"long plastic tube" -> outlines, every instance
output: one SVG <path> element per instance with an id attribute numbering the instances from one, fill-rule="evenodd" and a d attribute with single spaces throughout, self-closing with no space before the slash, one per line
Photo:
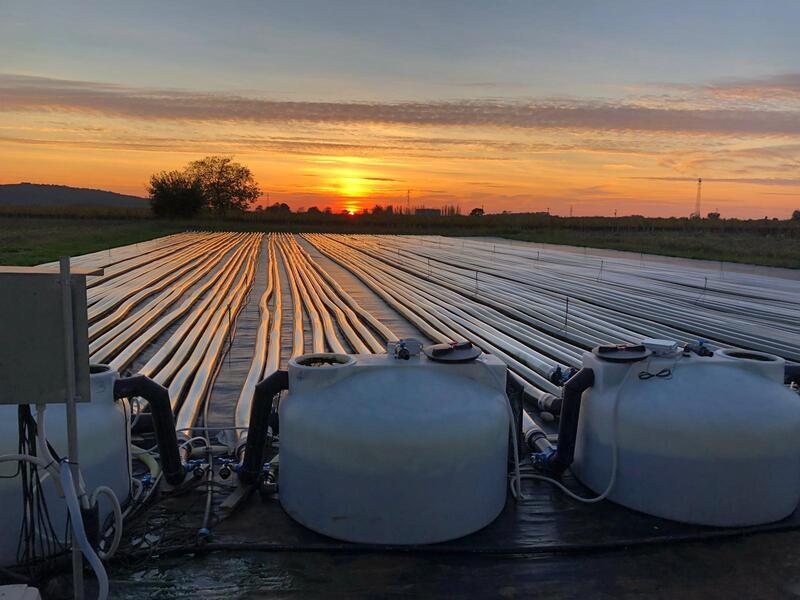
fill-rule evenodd
<path id="1" fill-rule="evenodd" d="M 89 541 L 85 531 L 80 507 L 76 493 L 70 468 L 60 468 L 61 482 L 70 516 L 70 522 L 82 552 L 95 573 L 98 583 L 98 600 L 104 600 L 108 597 L 109 589 L 108 577 L 102 562 Z"/>
<path id="2" fill-rule="evenodd" d="M 237 241 L 233 240 L 212 252 L 202 263 L 182 276 L 179 280 L 137 312 L 120 321 L 110 329 L 90 343 L 90 352 L 94 362 L 105 363 L 111 355 L 116 354 L 122 347 L 126 346 L 181 298 L 190 288 L 216 268 L 230 249 L 234 247 Z"/>
<path id="3" fill-rule="evenodd" d="M 345 303 L 347 303 L 357 316 L 378 333 L 385 342 L 393 341 L 397 341 L 398 337 L 390 328 L 376 318 L 368 311 L 360 306 L 342 287 L 334 278 L 316 263 L 304 248 L 300 248 L 303 254 L 316 271 Z"/>
<path id="4" fill-rule="evenodd" d="M 317 353 L 325 352 L 325 339 L 320 316 L 311 299 L 310 295 L 307 291 L 305 285 L 297 274 L 295 266 L 292 261 L 285 257 L 284 253 L 282 252 L 288 276 L 292 278 L 299 291 L 300 295 L 302 299 L 304 308 L 309 320 L 312 336 L 312 352 Z"/>
<path id="5" fill-rule="evenodd" d="M 468 330 L 461 335 L 477 338 L 487 331 L 501 340 L 516 354 L 520 351 L 529 353 L 532 346 L 573 366 L 579 364 L 581 347 L 572 350 L 565 342 L 564 338 L 575 340 L 584 348 L 609 339 L 619 341 L 639 341 L 645 337 L 665 337 L 687 342 L 693 337 L 669 324 L 664 325 L 636 314 L 619 314 L 606 307 L 587 303 L 579 298 L 573 298 L 565 315 L 564 296 L 557 298 L 556 293 L 546 290 L 547 295 L 534 297 L 537 304 L 521 304 L 520 298 L 534 299 L 529 282 L 536 273 L 528 259 L 516 261 L 527 268 L 505 269 L 504 260 L 479 260 L 480 280 L 476 282 L 474 270 L 469 278 L 465 269 L 452 264 L 460 260 L 471 267 L 476 263 L 471 252 L 460 247 L 457 252 L 440 253 L 436 244 L 409 244 L 407 239 L 388 236 L 337 236 L 305 235 L 306 239 L 330 258 L 354 272 L 360 262 L 369 272 L 373 281 L 361 276 L 371 287 L 388 285 L 385 277 L 396 278 L 406 286 L 412 284 L 416 291 L 425 295 L 428 301 L 440 299 L 442 304 L 438 307 Z M 548 275 L 548 284 L 557 289 L 563 279 L 570 281 L 569 277 Z M 785 356 L 785 346 L 761 339 L 758 344 L 770 343 L 772 351 Z M 639 329 L 635 331 L 609 325 L 618 322 Z M 585 274 L 581 276 L 589 288 L 595 287 L 596 275 L 590 285 Z M 745 344 L 754 340 L 745 331 L 742 339 Z M 782 298 L 781 314 L 787 314 L 786 299 Z M 531 380 L 533 384 L 553 392 L 539 381 Z M 414 299 L 410 305 L 415 311 L 419 302 Z M 706 331 L 698 336 L 710 339 Z M 398 296 L 395 285 L 390 293 Z M 683 320 L 691 320 L 684 311 Z M 356 247 L 360 255 L 352 254 Z M 542 329 L 538 333 L 531 325 Z M 551 336 L 549 342 L 542 334 Z"/>
<path id="6" fill-rule="evenodd" d="M 293 358 L 304 353 L 303 307 L 297 283 L 290 274 L 286 261 L 287 259 L 283 253 L 281 255 L 284 262 L 284 268 L 290 285 L 290 289 L 293 307 L 293 315 L 292 319 L 293 325 L 293 340 L 291 357 Z"/>
<path id="7" fill-rule="evenodd" d="M 325 279 L 320 276 L 318 270 L 308 256 L 292 237 L 288 245 L 296 260 L 301 263 L 305 272 L 317 287 L 324 302 L 329 309 L 335 316 L 338 323 L 354 350 L 358 353 L 380 353 L 385 351 L 385 346 L 377 340 L 361 321 L 358 316 L 349 305 Z"/>
<path id="8" fill-rule="evenodd" d="M 245 249 L 244 245 L 240 244 L 230 257 L 204 282 L 182 299 L 180 305 L 161 317 L 143 331 L 139 330 L 135 338 L 129 341 L 108 364 L 114 369 L 119 371 L 131 362 L 152 342 L 171 325 L 180 319 L 184 318 L 176 333 L 164 344 L 141 371 L 144 374 L 150 375 L 166 361 L 200 315 L 204 307 L 211 303 L 217 290 L 222 288 L 229 275 L 235 271 L 234 267 Z M 209 289 L 211 290 L 204 300 L 200 300 Z"/>
<path id="9" fill-rule="evenodd" d="M 210 241 L 173 256 L 134 278 L 130 284 L 108 291 L 99 302 L 91 305 L 88 310 L 88 318 L 91 325 L 113 311 L 117 315 L 124 315 L 133 306 L 149 295 L 162 290 L 174 281 L 185 271 L 192 268 L 192 264 L 203 260 L 205 252 L 216 242 Z M 93 336 L 103 332 L 95 329 L 91 331 Z"/>
<path id="10" fill-rule="evenodd" d="M 255 252 L 260 242 L 260 235 L 246 266 L 245 276 L 230 293 L 224 305 L 220 307 L 206 330 L 200 338 L 189 360 L 176 375 L 169 387 L 171 396 L 180 407 L 176 421 L 176 427 L 181 432 L 187 432 L 195 423 L 203 405 L 207 400 L 207 393 L 217 373 L 217 366 L 225 349 L 225 342 L 252 283 L 255 269 Z M 191 378 L 191 384 L 185 398 L 180 402 L 183 390 Z"/>
<path id="11" fill-rule="evenodd" d="M 731 336 L 735 343 L 745 345 L 749 343 L 757 348 L 765 344 L 770 344 L 774 353 L 782 354 L 781 349 L 792 351 L 790 339 L 781 331 L 770 332 L 769 336 L 763 336 L 765 320 L 758 318 L 751 324 L 742 324 L 738 318 L 734 325 L 724 314 L 711 320 L 707 315 L 706 306 L 716 307 L 717 303 L 705 302 L 699 307 L 696 290 L 691 296 L 673 294 L 668 305 L 663 299 L 676 286 L 671 281 L 669 286 L 662 282 L 657 290 L 651 290 L 643 285 L 635 285 L 643 279 L 626 279 L 623 287 L 620 281 L 606 281 L 595 274 L 589 278 L 585 272 L 564 278 L 563 273 L 548 273 L 537 265 L 536 269 L 511 269 L 503 265 L 508 261 L 505 256 L 501 262 L 476 261 L 470 257 L 475 255 L 459 247 L 458 253 L 452 252 L 448 255 L 437 257 L 452 265 L 466 263 L 486 274 L 487 279 L 497 278 L 505 279 L 504 285 L 518 288 L 525 291 L 528 284 L 539 281 L 570 295 L 575 299 L 585 298 L 609 308 L 642 311 L 678 329 L 685 328 L 687 321 L 696 321 L 698 325 L 713 328 L 719 337 L 724 338 Z M 761 300 L 757 309 L 753 306 L 746 313 L 750 318 L 763 309 L 771 314 L 780 315 L 780 323 L 786 323 L 788 314 L 797 314 L 797 304 L 790 312 L 787 304 L 788 296 L 776 301 L 781 305 L 766 305 Z M 757 288 L 747 294 L 754 297 L 764 297 L 763 293 Z M 417 253 L 419 245 L 404 250 L 404 255 Z M 728 300 L 730 296 L 717 296 L 718 300 L 732 307 Z M 614 287 L 614 294 L 606 299 L 604 290 Z M 740 309 L 747 304 L 740 297 L 735 304 Z M 425 246 L 425 253 L 433 255 L 437 251 Z M 642 300 L 643 295 L 647 295 L 646 304 Z M 682 302 L 684 306 L 676 305 L 676 300 Z M 686 308 L 690 306 L 690 312 L 687 316 Z M 389 246 L 393 241 L 382 242 Z M 468 241 L 464 247 L 474 244 Z M 575 272 L 575 267 L 567 267 Z M 735 325 L 735 332 L 730 328 Z"/>
<path id="12" fill-rule="evenodd" d="M 344 346 L 342 346 L 335 332 L 334 318 L 338 326 L 338 330 L 342 332 L 355 353 L 371 353 L 370 347 L 361 339 L 350 324 L 343 310 L 328 295 L 324 282 L 315 277 L 313 273 L 292 244 L 286 244 L 284 248 L 294 261 L 298 271 L 312 294 L 312 298 L 323 317 L 323 325 L 330 345 L 335 352 L 345 352 Z M 373 337 L 369 334 L 373 342 L 377 344 Z"/>
<path id="13" fill-rule="evenodd" d="M 263 371 L 265 381 L 280 368 L 281 352 L 282 297 L 282 293 L 278 263 L 277 259 L 270 262 L 271 274 L 271 279 L 273 283 L 273 311 L 266 358 Z M 234 424 L 237 437 L 240 443 L 249 437 L 252 417 L 252 406 L 254 395 L 249 396 L 241 395 L 237 403 L 234 414 Z M 272 248 L 274 253 L 277 248 Z"/>
<path id="14" fill-rule="evenodd" d="M 273 271 L 275 260 L 273 242 L 271 238 L 267 243 L 267 281 L 265 290 L 259 300 L 259 309 L 260 319 L 257 327 L 253 358 L 237 401 L 236 412 L 243 411 L 250 414 L 250 405 L 256 385 L 263 375 L 267 358 L 270 318 L 269 301 L 272 296 L 275 280 Z M 238 417 L 235 421 L 242 421 Z"/>
<path id="15" fill-rule="evenodd" d="M 165 383 L 169 380 L 185 361 L 201 334 L 212 318 L 217 308 L 224 300 L 247 259 L 251 244 L 250 242 L 237 252 L 226 267 L 226 272 L 207 294 L 204 299 L 194 307 L 189 316 L 185 318 L 178 328 L 163 345 L 140 370 L 140 373 L 150 376 L 159 381 Z"/>

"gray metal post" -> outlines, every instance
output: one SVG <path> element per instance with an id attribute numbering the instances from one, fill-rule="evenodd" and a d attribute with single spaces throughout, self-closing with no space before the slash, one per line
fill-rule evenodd
<path id="1" fill-rule="evenodd" d="M 69 257 L 60 257 L 60 271 L 62 302 L 62 316 L 65 330 L 66 372 L 66 388 L 67 392 L 66 405 L 66 417 L 68 444 L 68 457 L 76 492 L 79 496 L 79 476 L 76 404 L 76 379 L 74 349 L 73 315 Z M 74 525 L 71 532 L 73 583 L 74 597 L 79 600 L 84 599 L 83 559 L 75 531 Z"/>

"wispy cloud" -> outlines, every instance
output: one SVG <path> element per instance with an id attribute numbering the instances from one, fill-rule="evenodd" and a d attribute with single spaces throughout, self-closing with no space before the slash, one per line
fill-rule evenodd
<path id="1" fill-rule="evenodd" d="M 702 87 L 706 92 L 719 96 L 762 100 L 769 99 L 778 99 L 782 100 L 791 99 L 800 100 L 800 73 L 786 73 L 767 77 L 748 79 L 731 79 L 710 84 Z"/>
<path id="2" fill-rule="evenodd" d="M 702 178 L 706 182 L 728 183 L 758 185 L 777 186 L 800 186 L 800 178 Z M 648 176 L 646 177 L 628 177 L 628 179 L 659 181 L 670 181 L 685 182 L 696 181 L 697 178 L 681 176 Z"/>
<path id="3" fill-rule="evenodd" d="M 515 101 L 464 100 L 460 101 L 383 103 L 369 102 L 307 102 L 285 101 L 231 95 L 141 88 L 103 83 L 86 82 L 14 75 L 0 75 L 0 111 L 49 111 L 78 112 L 147 120 L 202 121 L 278 123 L 373 123 L 412 126 L 492 127 L 530 129 L 561 129 L 605 131 L 670 132 L 729 135 L 800 135 L 800 111 L 739 108 L 696 109 L 644 106 L 631 101 L 613 101 L 590 99 Z"/>

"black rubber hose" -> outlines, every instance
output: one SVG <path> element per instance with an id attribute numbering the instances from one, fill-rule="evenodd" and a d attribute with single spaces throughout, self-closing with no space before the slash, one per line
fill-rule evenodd
<path id="1" fill-rule="evenodd" d="M 149 404 L 152 422 L 159 452 L 162 471 L 167 482 L 174 486 L 182 483 L 185 477 L 185 471 L 180 457 L 174 420 L 168 390 L 145 375 L 137 375 L 130 377 L 117 379 L 114 386 L 114 398 L 126 398 L 138 396 L 147 400 Z"/>
<path id="2" fill-rule="evenodd" d="M 241 468 L 238 473 L 239 479 L 242 483 L 248 485 L 256 483 L 261 472 L 263 464 L 264 448 L 275 396 L 284 390 L 288 390 L 288 372 L 284 370 L 277 370 L 256 385 L 250 412 L 248 431 Z"/>
<path id="3" fill-rule="evenodd" d="M 513 426 L 516 432 L 516 438 L 518 441 L 522 440 L 522 419 L 523 405 L 524 389 L 521 383 L 511 376 L 507 374 L 506 383 L 506 394 L 509 402 L 512 408 L 512 413 L 514 417 L 514 421 Z M 509 439 L 509 448 L 508 461 L 510 468 L 515 464 L 512 439 Z M 518 451 L 518 458 L 524 457 L 524 449 L 522 444 L 518 444 L 517 453 Z"/>
<path id="4" fill-rule="evenodd" d="M 561 475 L 573 462 L 582 397 L 583 392 L 594 384 L 594 374 L 591 368 L 583 368 L 564 384 L 557 447 L 555 452 L 548 461 L 547 469 L 551 474 Z"/>
<path id="5" fill-rule="evenodd" d="M 794 383 L 800 385 L 800 364 L 791 364 L 787 363 L 785 366 L 785 384 L 789 384 Z"/>

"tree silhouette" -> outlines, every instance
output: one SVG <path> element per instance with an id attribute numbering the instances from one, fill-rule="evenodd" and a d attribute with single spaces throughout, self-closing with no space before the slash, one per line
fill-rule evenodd
<path id="1" fill-rule="evenodd" d="M 285 203 L 277 203 L 277 202 L 265 208 L 265 212 L 276 214 L 289 214 L 292 212 L 289 206 Z"/>
<path id="2" fill-rule="evenodd" d="M 198 182 L 208 207 L 223 217 L 230 210 L 244 210 L 262 194 L 255 181 L 249 168 L 233 161 L 231 157 L 221 156 L 208 156 L 202 159 L 191 162 L 186 169 L 186 175 Z"/>
<path id="3" fill-rule="evenodd" d="M 195 216 L 201 209 L 206 202 L 199 182 L 182 172 L 178 171 L 164 172 L 152 174 L 147 190 L 149 194 L 151 207 L 155 215 L 161 217 L 177 217 L 186 218 Z"/>

